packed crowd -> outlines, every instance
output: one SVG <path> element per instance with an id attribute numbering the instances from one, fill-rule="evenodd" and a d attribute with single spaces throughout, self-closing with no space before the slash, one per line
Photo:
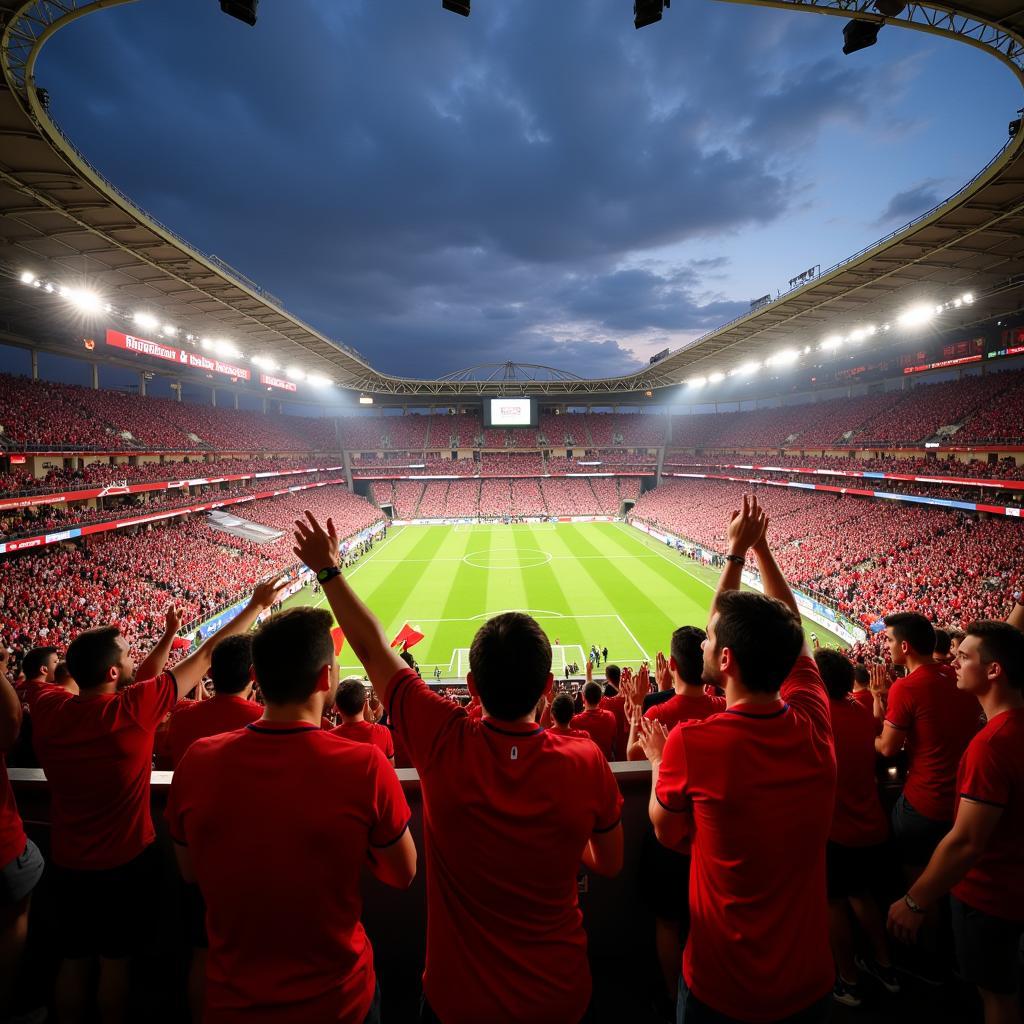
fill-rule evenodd
<path id="1" fill-rule="evenodd" d="M 775 517 L 746 495 L 720 526 L 726 551 L 707 626 L 680 624 L 650 667 L 622 673 L 595 644 L 578 700 L 552 687 L 552 645 L 531 616 L 509 611 L 483 622 L 472 643 L 467 693 L 433 694 L 340 572 L 339 536 L 313 515 L 296 522 L 288 544 L 320 580 L 331 612 L 304 607 L 269 616 L 283 581 L 261 583 L 237 617 L 167 672 L 163 671 L 181 621 L 172 604 L 139 677 L 116 626 L 89 630 L 30 653 L 17 680 L 0 648 L 0 750 L 10 750 L 28 726 L 50 790 L 49 902 L 60 967 L 52 995 L 62 1023 L 87 1017 L 96 1004 L 105 1020 L 129 1018 L 131 963 L 170 892 L 150 814 L 150 770 L 155 737 L 165 726 L 175 769 L 166 812 L 192 955 L 188 1000 L 195 1020 L 224 1024 L 245 1020 L 379 1024 L 382 1000 L 359 896 L 365 868 L 394 889 L 408 888 L 425 850 L 427 916 L 420 1024 L 536 1021 L 566 1024 L 602 1018 L 594 993 L 579 894 L 624 869 L 623 795 L 607 761 L 628 757 L 651 765 L 644 798 L 649 818 L 633 885 L 654 919 L 648 946 L 635 913 L 614 960 L 634 1000 L 653 998 L 659 1018 L 683 1024 L 825 1024 L 835 1003 L 853 1008 L 890 998 L 921 981 L 938 984 L 966 1021 L 1007 1024 L 1019 1019 L 1019 950 L 1024 918 L 1024 603 L 1003 604 L 1009 618 L 970 621 L 950 648 L 924 616 L 900 607 L 882 623 L 889 664 L 855 665 L 838 651 L 809 649 L 779 551 Z M 0 1013 L 8 1009 L 44 857 L 25 833 L 11 787 L 0 778 L 0 865 L 4 871 Z M 410 807 L 393 768 L 400 747 L 418 774 L 424 826 L 412 835 Z M 335 619 L 368 675 L 338 683 L 332 627 Z M 882 805 L 877 773 L 901 753 L 907 770 L 891 813 Z M 741 572 L 756 565 L 765 594 L 742 591 Z M 591 679 L 602 657 L 604 680 Z"/>

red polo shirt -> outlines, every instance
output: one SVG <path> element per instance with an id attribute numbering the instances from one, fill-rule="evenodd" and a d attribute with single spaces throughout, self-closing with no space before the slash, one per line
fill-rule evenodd
<path id="1" fill-rule="evenodd" d="M 749 1022 L 773 1021 L 796 1013 L 831 992 L 835 970 L 829 946 L 824 854 L 833 812 L 836 772 L 828 702 L 814 659 L 800 656 L 781 689 L 782 700 L 770 705 L 736 705 L 703 721 L 683 723 L 668 735 L 656 791 L 659 802 L 670 811 L 686 814 L 692 829 L 692 863 L 690 879 L 691 932 L 682 961 L 685 980 L 697 998 L 718 1012 Z"/>
<path id="2" fill-rule="evenodd" d="M 864 708 L 873 715 L 874 703 L 873 693 L 868 689 L 863 690 L 855 690 L 850 694 L 850 698 L 855 702 Z"/>
<path id="3" fill-rule="evenodd" d="M 409 809 L 394 771 L 374 745 L 343 742 L 308 723 L 269 723 L 261 720 L 235 731 L 195 742 L 174 775 L 166 814 L 173 839 L 189 847 L 206 906 L 209 943 L 204 1024 L 309 1024 L 326 1021 L 362 1024 L 371 1004 L 375 985 L 372 950 L 361 923 L 360 877 L 372 847 L 388 847 L 400 838 L 408 825 Z"/>
<path id="4" fill-rule="evenodd" d="M 558 736 L 566 736 L 591 740 L 590 735 L 586 732 L 568 727 L 563 727 L 555 725 L 547 728 L 547 731 Z"/>
<path id="5" fill-rule="evenodd" d="M 837 768 L 837 785 L 830 840 L 845 846 L 859 847 L 882 843 L 888 838 L 889 824 L 880 802 L 875 772 L 876 762 L 875 739 L 877 732 L 875 717 L 852 699 L 830 700 L 830 710 Z"/>
<path id="6" fill-rule="evenodd" d="M 703 693 L 699 696 L 693 697 L 677 693 L 668 700 L 649 708 L 643 717 L 658 721 L 670 732 L 679 723 L 691 720 L 703 720 L 726 709 L 726 702 L 724 698 Z"/>
<path id="7" fill-rule="evenodd" d="M 615 759 L 624 761 L 626 757 L 626 748 L 629 732 L 629 723 L 625 713 L 625 698 L 617 693 L 613 696 L 603 696 L 599 703 L 600 709 L 609 711 L 614 715 L 616 722 Z"/>
<path id="8" fill-rule="evenodd" d="M 938 822 L 953 821 L 956 771 L 961 757 L 978 729 L 981 710 L 976 697 L 957 688 L 955 671 L 951 666 L 928 662 L 893 684 L 889 692 L 885 722 L 905 734 L 908 757 L 908 773 L 903 792 L 906 799 L 919 814 Z"/>
<path id="9" fill-rule="evenodd" d="M 599 708 L 585 710 L 571 719 L 570 727 L 576 730 L 586 732 L 598 746 L 608 761 L 613 759 L 618 727 L 613 713 Z"/>
<path id="10" fill-rule="evenodd" d="M 7 773 L 5 757 L 0 754 L 0 868 L 19 857 L 25 851 L 27 840 Z"/>
<path id="11" fill-rule="evenodd" d="M 261 705 L 234 694 L 217 695 L 201 701 L 180 702 L 173 711 L 169 722 L 167 743 L 173 768 L 176 768 L 187 750 L 195 740 L 242 728 L 262 716 L 263 710 Z"/>
<path id="12" fill-rule="evenodd" d="M 153 679 L 133 684 L 115 694 L 73 695 L 58 686 L 33 686 L 28 693 L 33 725 L 33 743 L 48 780 L 51 800 L 51 845 L 53 862 L 64 867 L 83 870 L 100 870 L 120 866 L 137 856 L 156 839 L 150 812 L 150 778 L 155 730 L 177 700 L 177 687 L 173 674 L 168 671 Z"/>
<path id="13" fill-rule="evenodd" d="M 595 833 L 612 830 L 619 821 L 622 799 L 606 760 L 592 743 L 552 733 L 532 723 L 524 725 L 470 719 L 465 712 L 432 693 L 412 671 L 404 670 L 393 679 L 388 714 L 421 776 L 427 872 L 427 934 L 424 991 L 437 1016 L 447 1024 L 515 1024 L 522 1021 L 567 1022 L 580 1020 L 592 994 L 585 935 L 577 898 L 577 874 L 586 844 Z"/>
<path id="14" fill-rule="evenodd" d="M 971 741 L 960 764 L 957 782 L 958 800 L 966 799 L 1003 808 L 1003 812 L 985 850 L 951 892 L 961 901 L 988 914 L 1013 921 L 1024 921 L 1024 708 L 1007 711 L 993 717 Z"/>
<path id="15" fill-rule="evenodd" d="M 391 730 L 381 724 L 364 721 L 354 723 L 343 723 L 331 730 L 332 734 L 351 741 L 372 744 L 381 750 L 385 757 L 393 759 L 395 755 L 395 750 Z"/>

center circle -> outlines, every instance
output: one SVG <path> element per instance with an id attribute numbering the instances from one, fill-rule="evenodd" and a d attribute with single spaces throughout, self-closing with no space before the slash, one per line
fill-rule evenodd
<path id="1" fill-rule="evenodd" d="M 472 567 L 493 570 L 527 569 L 544 565 L 550 562 L 552 558 L 550 553 L 534 548 L 505 547 L 507 548 L 489 548 L 467 554 L 463 557 L 463 561 Z"/>

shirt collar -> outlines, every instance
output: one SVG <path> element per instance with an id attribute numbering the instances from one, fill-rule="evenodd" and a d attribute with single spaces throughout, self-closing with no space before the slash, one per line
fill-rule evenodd
<path id="1" fill-rule="evenodd" d="M 320 727 L 304 721 L 278 722 L 260 719 L 255 722 L 247 724 L 246 728 L 254 732 L 269 734 L 291 734 L 305 732 L 320 732 Z"/>
<path id="2" fill-rule="evenodd" d="M 499 722 L 485 717 L 482 721 L 484 726 L 493 731 L 503 735 L 519 737 L 537 735 L 545 730 L 536 723 L 521 723 Z"/>

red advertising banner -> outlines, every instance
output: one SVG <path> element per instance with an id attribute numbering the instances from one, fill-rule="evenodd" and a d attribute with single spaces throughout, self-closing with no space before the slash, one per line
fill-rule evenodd
<path id="1" fill-rule="evenodd" d="M 142 355 L 173 362 L 183 366 L 219 373 L 223 375 L 247 381 L 251 379 L 251 372 L 245 368 L 207 355 L 108 329 L 106 335 L 106 344 Z"/>
<path id="2" fill-rule="evenodd" d="M 260 373 L 260 383 L 266 386 L 288 391 L 296 393 L 297 387 L 295 383 L 286 379 L 266 374 Z"/>

